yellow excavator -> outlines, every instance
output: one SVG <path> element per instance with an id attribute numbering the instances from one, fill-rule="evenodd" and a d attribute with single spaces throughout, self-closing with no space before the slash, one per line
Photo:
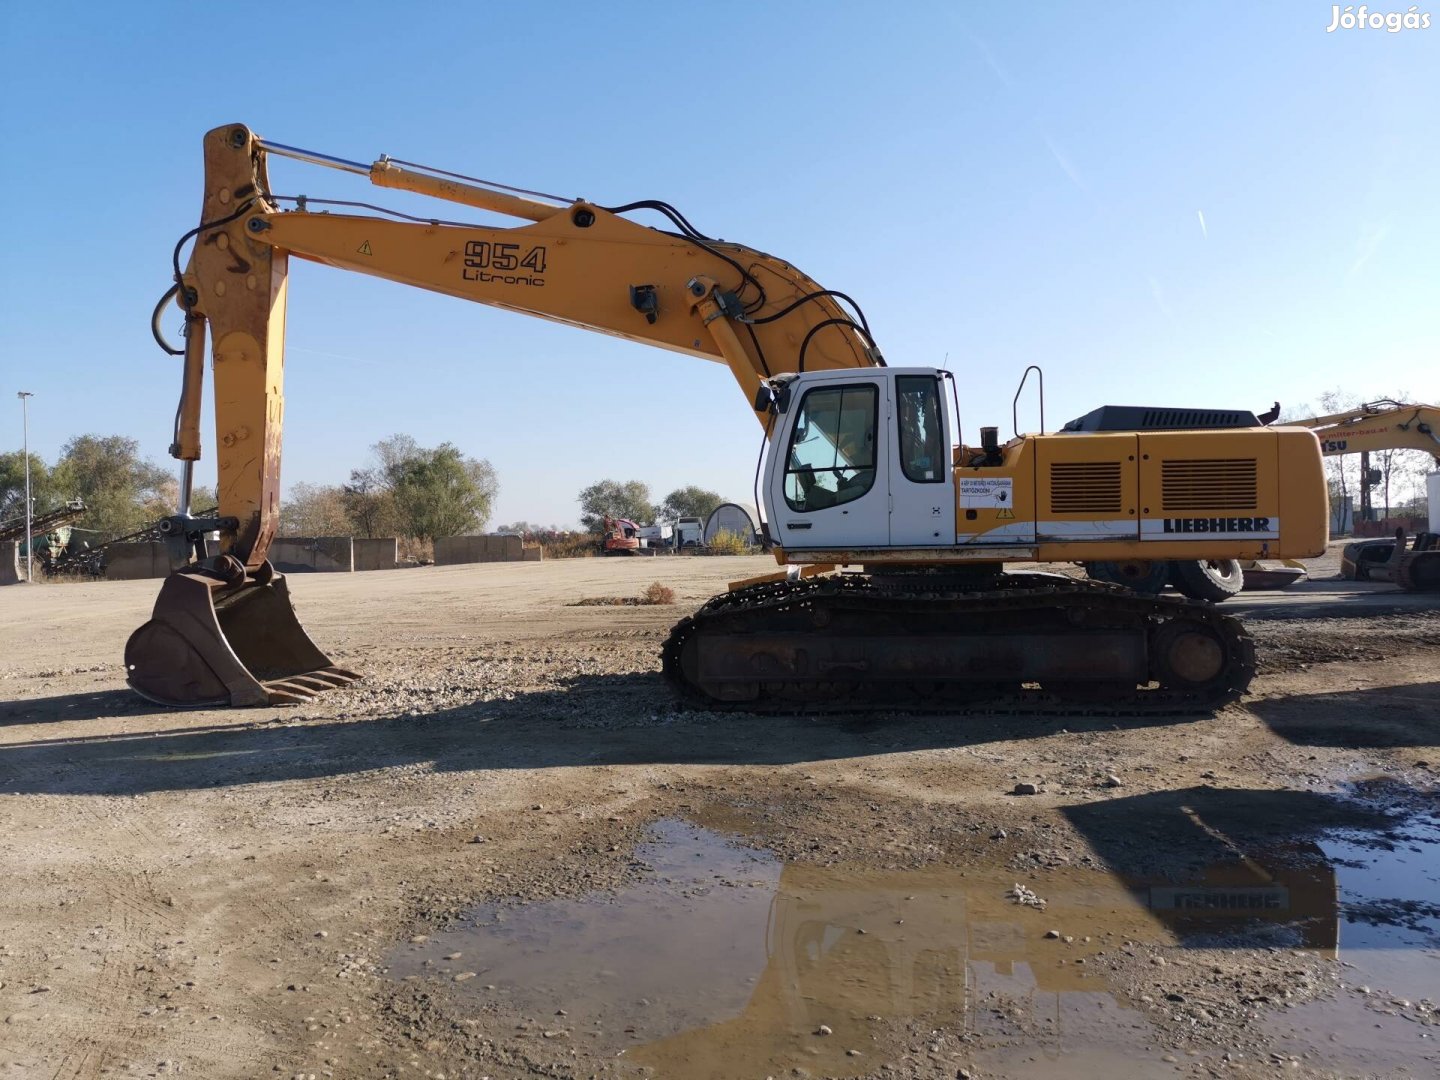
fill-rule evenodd
<path id="1" fill-rule="evenodd" d="M 1384 399 L 1365 403 L 1343 412 L 1290 422 L 1316 431 L 1324 456 L 1361 453 L 1361 513 L 1369 515 L 1371 490 L 1381 473 L 1369 467 L 1368 453 L 1397 449 L 1421 450 L 1433 456 L 1436 476 L 1440 476 L 1440 407 Z M 1360 540 L 1346 546 L 1342 558 L 1342 575 L 1353 580 L 1387 580 L 1411 592 L 1440 592 L 1440 502 L 1433 493 L 1430 500 L 1428 528 L 1409 542 L 1402 527 L 1393 538 Z"/>
<path id="2" fill-rule="evenodd" d="M 1286 422 L 1314 430 L 1320 440 L 1322 452 L 1327 456 L 1398 449 L 1420 450 L 1430 454 L 1440 470 L 1440 407 L 1426 404 L 1402 403 L 1389 398 L 1360 405 L 1340 413 Z"/>
<path id="3" fill-rule="evenodd" d="M 151 619 L 130 637 L 125 656 L 129 685 L 148 698 L 168 705 L 290 703 L 353 680 L 307 637 L 266 554 L 278 524 L 287 271 L 291 256 L 642 342 L 727 365 L 769 443 L 760 484 L 779 572 L 720 595 L 674 626 L 662 649 L 663 674 L 684 696 L 707 707 L 770 710 L 905 708 L 1176 713 L 1211 709 L 1241 695 L 1254 672 L 1253 648 L 1240 623 L 1203 604 L 1040 572 L 1004 573 L 1004 563 L 1307 557 L 1325 550 L 1328 511 L 1319 444 L 1309 429 L 1261 426 L 1252 414 L 1182 409 L 1098 409 L 1056 435 L 1020 435 L 1001 444 L 996 427 L 981 428 L 978 446 L 958 441 L 959 392 L 948 370 L 887 366 L 859 306 L 776 257 L 702 234 L 676 208 L 654 199 L 613 206 L 531 192 L 382 156 L 370 165 L 264 140 L 243 125 L 225 125 L 205 135 L 202 220 L 173 249 L 174 285 L 151 317 L 157 341 L 184 361 L 172 454 L 183 462 L 181 506 L 165 527 L 192 561 L 165 581 Z M 408 216 L 365 203 L 279 195 L 269 183 L 267 161 L 278 156 L 367 176 L 372 183 L 522 220 L 516 227 Z M 213 359 L 219 511 L 212 519 L 189 514 L 194 465 L 201 452 L 199 429 L 207 332 Z M 186 316 L 183 349 L 167 345 L 159 321 L 172 296 Z M 204 560 L 200 536 L 218 530 L 222 554 Z M 625 215 L 659 213 L 667 227 L 646 227 Z"/>

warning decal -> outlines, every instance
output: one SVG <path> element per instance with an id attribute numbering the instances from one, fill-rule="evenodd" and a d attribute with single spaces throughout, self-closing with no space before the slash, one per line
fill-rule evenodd
<path id="1" fill-rule="evenodd" d="M 1013 501 L 1013 478 L 965 478 L 961 477 L 959 495 L 961 506 L 965 508 L 1009 508 Z"/>

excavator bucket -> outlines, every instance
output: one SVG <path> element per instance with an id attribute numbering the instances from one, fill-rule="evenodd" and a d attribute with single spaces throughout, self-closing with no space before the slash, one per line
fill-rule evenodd
<path id="1" fill-rule="evenodd" d="M 360 677 L 335 666 L 307 635 L 294 612 L 284 576 L 275 572 L 264 584 L 248 580 L 237 587 L 198 570 L 181 570 L 166 579 L 149 620 L 131 635 L 124 650 L 128 684 L 144 697 L 159 704 L 178 707 L 298 704 L 330 688 L 347 685 Z"/>

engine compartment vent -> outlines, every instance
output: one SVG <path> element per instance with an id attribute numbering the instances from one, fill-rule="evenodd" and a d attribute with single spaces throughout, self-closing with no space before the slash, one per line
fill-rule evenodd
<path id="1" fill-rule="evenodd" d="M 1223 510 L 1257 510 L 1257 467 L 1255 458 L 1243 459 L 1212 459 L 1166 460 L 1162 462 L 1162 506 L 1168 512 Z"/>
<path id="2" fill-rule="evenodd" d="M 1261 426 L 1261 422 L 1252 411 L 1236 410 L 1128 406 L 1109 405 L 1100 407 L 1064 425 L 1061 433 L 1206 429 L 1224 429 Z"/>
<path id="3" fill-rule="evenodd" d="M 1049 510 L 1055 514 L 1118 514 L 1123 512 L 1122 463 L 1117 462 L 1052 462 L 1049 467 Z"/>

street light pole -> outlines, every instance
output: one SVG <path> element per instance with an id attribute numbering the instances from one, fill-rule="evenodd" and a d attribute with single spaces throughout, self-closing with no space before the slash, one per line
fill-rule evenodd
<path id="1" fill-rule="evenodd" d="M 28 399 L 34 395 L 30 392 L 20 391 L 16 393 L 22 402 L 23 446 L 25 473 L 26 562 L 26 582 L 33 582 L 32 562 L 33 554 L 33 540 L 31 532 L 32 514 L 30 468 L 28 449 Z"/>

